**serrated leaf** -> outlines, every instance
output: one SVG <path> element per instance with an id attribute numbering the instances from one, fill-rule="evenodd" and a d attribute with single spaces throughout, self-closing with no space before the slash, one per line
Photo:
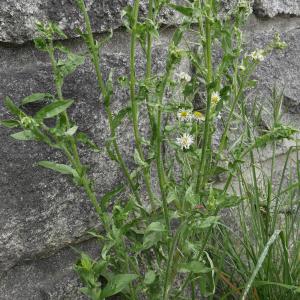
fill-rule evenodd
<path id="1" fill-rule="evenodd" d="M 128 287 L 132 281 L 138 278 L 139 277 L 135 274 L 118 274 L 120 275 L 115 275 L 109 282 L 103 290 L 101 294 L 101 299 L 103 299 L 119 293 L 120 292 L 124 289 Z"/>
<path id="2" fill-rule="evenodd" d="M 31 132 L 33 131 L 27 130 L 23 130 L 25 131 L 18 132 L 11 135 L 11 137 L 17 140 L 25 141 L 32 140 L 36 140 L 35 135 Z"/>
<path id="3" fill-rule="evenodd" d="M 8 128 L 15 128 L 20 126 L 20 123 L 16 120 L 2 120 L 1 122 L 0 120 L 0 125 L 1 125 Z"/>
<path id="4" fill-rule="evenodd" d="M 21 103 L 23 105 L 30 103 L 39 101 L 49 98 L 53 98 L 53 96 L 51 94 L 47 93 L 35 93 L 29 96 L 24 98 Z"/>
<path id="5" fill-rule="evenodd" d="M 58 115 L 63 112 L 72 105 L 74 101 L 72 100 L 58 100 L 60 101 L 56 101 L 42 108 L 35 116 L 36 119 L 40 120 L 54 117 Z"/>
<path id="6" fill-rule="evenodd" d="M 59 164 L 54 162 L 48 161 L 41 161 L 37 163 L 39 166 L 53 170 L 66 175 L 71 175 L 75 178 L 80 178 L 80 177 L 77 171 L 71 167 L 67 165 L 63 164 Z"/>

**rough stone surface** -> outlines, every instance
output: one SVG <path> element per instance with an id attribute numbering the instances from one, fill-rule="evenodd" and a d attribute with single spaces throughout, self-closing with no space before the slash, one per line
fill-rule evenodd
<path id="1" fill-rule="evenodd" d="M 275 50 L 258 68 L 254 78 L 258 81 L 258 85 L 255 91 L 255 95 L 260 98 L 265 105 L 265 109 L 263 113 L 265 125 L 269 125 L 270 115 L 268 111 L 270 108 L 270 96 L 274 87 L 283 91 L 284 98 L 283 107 L 284 118 L 286 122 L 298 128 L 300 127 L 299 111 L 300 107 L 300 90 L 299 86 L 300 76 L 300 61 L 299 57 L 300 45 L 300 18 L 291 18 L 279 17 L 269 20 L 262 20 L 253 16 L 248 25 L 248 33 L 247 40 L 249 41 L 248 46 L 251 50 L 259 48 L 263 48 L 271 42 L 276 32 L 280 33 L 281 37 L 288 45 L 287 49 L 283 50 Z"/>
<path id="2" fill-rule="evenodd" d="M 76 36 L 74 30 L 79 27 L 82 27 L 83 21 L 82 17 L 77 9 L 75 0 L 24 0 L 17 1 L 13 0 L 2 0 L 0 3 L 0 41 L 6 42 L 21 43 L 25 41 L 32 40 L 36 35 L 36 21 L 53 21 L 59 24 L 66 32 L 70 36 Z M 122 24 L 121 17 L 122 10 L 131 2 L 128 0 L 88 0 L 86 3 L 92 22 L 92 28 L 95 33 L 99 33 L 113 29 L 119 28 Z M 176 24 L 178 21 L 178 15 L 171 10 L 165 9 L 160 17 L 161 23 L 170 24 Z M 147 1 L 143 0 L 141 3 L 141 12 L 145 14 Z"/>
<path id="3" fill-rule="evenodd" d="M 0 168 L 3 175 L 0 180 L 1 189 L 0 200 L 0 270 L 6 270 L 21 260 L 31 259 L 37 256 L 45 256 L 69 244 L 85 238 L 84 232 L 96 225 L 97 221 L 85 196 L 76 189 L 70 181 L 63 176 L 59 176 L 57 181 L 56 174 L 36 167 L 34 163 L 41 160 L 52 160 L 61 162 L 61 155 L 35 143 L 21 143 L 8 137 L 12 131 L 1 130 L 1 163 Z M 35 91 L 51 91 L 53 87 L 51 71 L 49 64 L 44 56 L 39 54 L 29 44 L 26 50 L 22 48 L 13 49 L 3 48 L 1 53 L 8 53 L 1 69 L 6 71 L 0 73 L 2 79 L 0 85 L 0 98 L 4 100 L 5 94 L 17 100 Z M 108 137 L 107 122 L 103 110 L 99 109 L 99 94 L 91 64 L 87 62 L 73 75 L 67 79 L 63 89 L 65 98 L 76 100 L 76 108 L 72 113 L 80 129 L 89 133 L 100 147 L 104 147 L 105 138 Z M 99 195 L 108 191 L 120 181 L 120 171 L 112 165 L 108 168 L 108 159 L 105 153 L 93 154 L 83 151 L 81 156 L 91 167 L 91 175 L 97 183 Z M 119 76 L 125 75 L 128 71 L 128 54 L 126 47 L 120 50 L 119 43 L 126 44 L 126 37 L 121 34 L 116 34 L 115 38 L 103 51 L 102 61 L 104 74 L 108 74 L 110 68 L 115 68 L 115 73 Z M 131 157 L 133 152 L 133 144 L 128 126 L 125 122 L 120 133 L 122 137 L 122 144 L 127 145 L 122 149 L 126 157 Z M 116 112 L 126 105 L 126 95 L 123 90 L 117 90 L 115 94 L 114 108 Z M 154 52 L 154 58 L 163 57 L 165 52 L 164 39 L 168 39 L 168 34 L 162 38 L 162 42 Z M 141 55 L 137 63 L 138 73 L 142 72 L 144 65 Z M 29 105 L 25 108 L 29 114 L 38 109 L 38 105 Z M 164 65 L 164 61 L 157 58 L 156 69 L 161 71 Z M 5 109 L 1 105 L 0 112 L 1 119 L 5 118 Z M 79 51 L 82 45 L 73 46 Z M 15 57 L 19 58 L 22 63 L 15 61 Z M 10 68 L 9 74 L 5 65 Z"/>
<path id="4" fill-rule="evenodd" d="M 73 250 L 69 248 L 65 248 L 60 251 L 54 256 L 48 258 L 37 260 L 19 265 L 12 269 L 0 275 L 0 300 L 76 300 L 88 300 L 85 296 L 81 294 L 79 290 L 81 286 L 80 280 L 73 269 L 74 262 L 78 259 L 78 254 Z M 94 240 L 90 240 L 90 241 L 75 247 L 79 250 L 84 251 L 93 257 L 96 257 L 99 248 Z"/>
<path id="5" fill-rule="evenodd" d="M 23 143 L 12 140 L 8 135 L 13 132 L 0 128 L 0 137 L 0 300 L 65 299 L 79 300 L 84 299 L 78 291 L 79 282 L 71 267 L 76 258 L 67 247 L 81 243 L 83 247 L 96 255 L 96 244 L 89 241 L 86 232 L 98 224 L 92 208 L 83 193 L 73 186 L 72 182 L 65 177 L 34 166 L 35 161 L 44 160 L 62 161 L 61 155 L 35 143 Z M 56 21 L 66 29 L 69 35 L 73 37 L 73 30 L 83 23 L 73 5 L 75 0 L 30 0 L 24 1 L 2 0 L 0 4 L 0 40 L 5 43 L 0 43 L 0 119 L 7 117 L 3 104 L 3 98 L 7 95 L 17 101 L 34 92 L 54 92 L 50 66 L 46 54 L 35 51 L 31 42 L 23 43 L 32 40 L 35 35 L 34 24 L 37 19 Z M 289 46 L 285 51 L 272 53 L 259 67 L 254 77 L 260 82 L 254 94 L 265 103 L 264 124 L 268 126 L 269 114 L 267 100 L 274 85 L 284 89 L 284 120 L 288 123 L 300 128 L 300 58 L 300 34 L 299 1 L 287 0 L 283 1 L 261 0 L 255 2 L 254 9 L 256 16 L 251 17 L 246 34 L 249 51 L 258 48 L 262 48 L 271 41 L 274 33 L 278 31 Z M 103 111 L 99 106 L 99 94 L 91 64 L 87 62 L 67 79 L 63 89 L 65 97 L 74 99 L 76 103 L 71 111 L 81 130 L 89 134 L 100 147 L 104 147 L 104 141 L 107 136 L 107 122 Z M 81 148 L 81 155 L 85 161 L 91 164 L 91 175 L 97 183 L 97 192 L 100 196 L 121 181 L 119 169 L 110 163 L 104 153 L 95 154 Z M 98 33 L 121 26 L 120 15 L 121 9 L 129 2 L 124 0 L 89 0 L 87 2 L 93 22 L 94 31 Z M 116 76 L 128 74 L 128 35 L 121 29 L 116 32 L 112 41 L 103 50 L 102 66 L 106 75 L 112 67 L 116 69 Z M 154 48 L 155 71 L 159 72 L 163 69 L 167 42 L 170 36 L 170 31 L 167 27 Z M 132 156 L 133 145 L 129 131 L 129 123 L 125 122 L 120 134 L 125 145 L 123 152 L 128 162 Z M 114 99 L 114 107 L 116 111 L 125 106 L 128 98 L 125 91 L 117 90 Z M 82 43 L 75 39 L 63 42 L 77 52 L 85 49 Z M 173 24 L 177 23 L 177 16 L 168 11 L 161 17 L 164 23 Z M 144 67 L 142 54 L 139 50 L 138 73 L 142 72 Z M 27 105 L 26 109 L 28 113 L 36 111 L 40 105 Z M 283 154 L 289 144 L 281 146 L 279 154 Z M 269 158 L 267 150 L 263 155 L 265 159 Z M 229 8 L 231 1 L 223 1 Z M 261 19 L 260 15 L 271 17 Z"/>
<path id="6" fill-rule="evenodd" d="M 272 17 L 276 16 L 277 15 L 287 15 L 300 16 L 300 2 L 297 0 L 255 0 L 254 9 L 257 14 L 261 16 Z"/>

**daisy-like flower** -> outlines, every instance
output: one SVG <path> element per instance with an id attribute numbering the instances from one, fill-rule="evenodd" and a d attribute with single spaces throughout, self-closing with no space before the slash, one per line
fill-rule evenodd
<path id="1" fill-rule="evenodd" d="M 264 61 L 265 58 L 264 51 L 265 50 L 259 49 L 255 51 L 250 54 L 250 58 L 255 61 L 261 62 Z"/>
<path id="2" fill-rule="evenodd" d="M 190 110 L 182 109 L 180 109 L 177 114 L 178 119 L 183 122 L 187 122 L 191 120 L 192 117 L 191 112 Z"/>
<path id="3" fill-rule="evenodd" d="M 213 106 L 214 104 L 214 106 L 218 104 L 218 103 L 221 99 L 219 92 L 213 92 L 211 96 L 211 102 Z"/>
<path id="4" fill-rule="evenodd" d="M 192 144 L 194 143 L 194 139 L 193 136 L 187 133 L 184 133 L 181 137 L 177 138 L 177 144 L 181 147 L 182 151 L 184 149 L 189 149 Z"/>
<path id="5" fill-rule="evenodd" d="M 205 120 L 205 116 L 199 111 L 194 111 L 193 114 L 193 119 L 198 122 L 204 121 Z"/>
<path id="6" fill-rule="evenodd" d="M 180 81 L 190 82 L 192 78 L 191 77 L 190 75 L 184 72 L 180 72 L 182 73 L 177 74 L 177 78 L 178 77 Z"/>

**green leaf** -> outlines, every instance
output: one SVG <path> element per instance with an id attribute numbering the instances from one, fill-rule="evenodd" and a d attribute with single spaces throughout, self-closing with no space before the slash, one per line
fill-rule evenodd
<path id="1" fill-rule="evenodd" d="M 41 51 L 48 51 L 48 47 L 47 43 L 45 39 L 41 37 L 37 37 L 39 38 L 34 39 L 34 43 L 36 48 Z"/>
<path id="2" fill-rule="evenodd" d="M 12 120 L 12 119 L 10 120 L 4 120 L 0 121 L 0 125 L 1 125 L 8 128 L 15 128 L 20 126 L 20 123 L 16 120 Z"/>
<path id="3" fill-rule="evenodd" d="M 101 199 L 101 206 L 104 211 L 107 206 L 108 202 L 115 196 L 119 193 L 124 190 L 124 186 L 123 185 L 119 185 L 111 191 L 105 194 Z"/>
<path id="4" fill-rule="evenodd" d="M 135 274 L 118 274 L 120 275 L 115 275 L 109 282 L 103 290 L 101 295 L 101 299 L 103 299 L 119 293 L 124 289 L 128 287 L 132 281 L 138 278 L 139 277 Z"/>
<path id="5" fill-rule="evenodd" d="M 106 88 L 107 92 L 105 97 L 104 100 L 104 104 L 107 108 L 109 106 L 111 97 L 113 94 L 113 77 L 114 69 L 111 69 L 111 70 L 108 77 L 106 84 Z"/>
<path id="6" fill-rule="evenodd" d="M 61 100 L 54 102 L 42 108 L 35 116 L 35 118 L 39 120 L 44 119 L 51 118 L 58 115 L 63 112 L 69 107 L 73 104 L 74 101 L 72 100 Z"/>
<path id="7" fill-rule="evenodd" d="M 152 222 L 147 228 L 145 232 L 147 233 L 152 232 L 162 232 L 166 231 L 165 226 L 165 225 L 159 222 Z"/>
<path id="8" fill-rule="evenodd" d="M 60 37 L 65 39 L 69 38 L 67 36 L 59 26 L 55 23 L 51 23 L 51 25 L 53 32 L 57 34 Z"/>
<path id="9" fill-rule="evenodd" d="M 163 237 L 162 232 L 158 231 L 157 231 L 152 232 L 145 235 L 144 238 L 143 245 L 143 249 L 146 250 L 157 244 L 162 238 Z"/>
<path id="10" fill-rule="evenodd" d="M 105 145 L 107 153 L 111 160 L 119 162 L 118 161 L 118 159 L 115 153 L 114 147 L 113 144 L 113 140 L 114 139 L 110 138 L 106 140 Z"/>
<path id="11" fill-rule="evenodd" d="M 37 163 L 39 164 L 38 165 L 58 172 L 62 174 L 68 175 L 72 175 L 75 178 L 79 179 L 80 177 L 77 171 L 71 167 L 67 165 L 63 164 L 59 164 L 54 162 L 46 161 L 41 161 Z"/>
<path id="12" fill-rule="evenodd" d="M 32 140 L 36 140 L 35 136 L 32 132 L 31 130 L 23 130 L 25 131 L 18 132 L 14 134 L 11 135 L 11 137 L 17 140 L 25 141 Z"/>
<path id="13" fill-rule="evenodd" d="M 65 133 L 66 136 L 73 136 L 76 132 L 78 128 L 79 127 L 75 125 L 75 126 L 72 127 L 68 129 Z"/>
<path id="14" fill-rule="evenodd" d="M 258 273 L 262 266 L 264 261 L 268 254 L 269 250 L 272 245 L 277 239 L 281 231 L 276 229 L 268 241 L 261 254 L 253 271 L 251 276 L 248 281 L 245 287 L 241 300 L 245 300 L 248 293 Z"/>
<path id="15" fill-rule="evenodd" d="M 82 143 L 86 145 L 95 152 L 100 152 L 100 148 L 85 134 L 86 133 L 81 132 L 76 135 L 76 139 L 77 141 Z"/>
<path id="16" fill-rule="evenodd" d="M 296 293 L 300 293 L 300 287 L 292 285 L 289 285 L 281 283 L 276 282 L 264 281 L 254 281 L 253 286 L 258 287 L 259 287 L 267 285 L 272 285 L 284 288 L 290 290 L 291 290 Z"/>
<path id="17" fill-rule="evenodd" d="M 144 282 L 145 285 L 150 285 L 155 281 L 156 275 L 154 271 L 152 270 L 148 271 L 145 275 Z"/>
<path id="18" fill-rule="evenodd" d="M 11 113 L 14 115 L 19 116 L 21 114 L 21 110 L 17 107 L 9 97 L 6 97 L 4 101 L 4 104 L 5 106 L 9 111 Z"/>
<path id="19" fill-rule="evenodd" d="M 101 275 L 106 269 L 108 265 L 108 262 L 103 260 L 98 260 L 100 261 L 95 262 L 93 268 L 94 273 L 96 277 L 100 277 L 98 276 Z"/>
<path id="20" fill-rule="evenodd" d="M 52 98 L 54 97 L 50 94 L 46 93 L 35 93 L 29 96 L 24 98 L 21 103 L 23 105 L 30 103 L 40 101 L 48 98 Z"/>
<path id="21" fill-rule="evenodd" d="M 173 4 L 170 4 L 170 8 L 171 7 L 178 12 L 184 15 L 184 16 L 191 17 L 193 16 L 193 8 L 191 7 L 182 6 Z"/>
<path id="22" fill-rule="evenodd" d="M 195 205 L 199 202 L 197 201 L 196 196 L 194 192 L 194 189 L 193 185 L 190 185 L 188 189 L 186 190 L 185 197 L 185 201 L 189 203 L 194 206 Z"/>
<path id="23" fill-rule="evenodd" d="M 217 224 L 220 217 L 218 216 L 210 216 L 205 218 L 199 219 L 196 223 L 196 230 L 197 228 L 200 229 L 204 229 L 212 226 Z"/>
<path id="24" fill-rule="evenodd" d="M 127 108 L 124 108 L 118 112 L 118 113 L 113 120 L 112 125 L 113 128 L 115 129 L 120 125 L 122 121 L 125 117 L 125 116 L 131 112 L 131 108 L 129 107 L 125 107 Z"/>
<path id="25" fill-rule="evenodd" d="M 135 149 L 134 156 L 134 160 L 136 164 L 140 166 L 145 168 L 148 167 L 148 164 L 141 158 L 137 149 Z"/>
<path id="26" fill-rule="evenodd" d="M 211 269 L 207 267 L 206 267 L 204 263 L 199 261 L 192 261 L 188 263 L 183 263 L 179 265 L 179 271 L 184 273 L 191 272 L 196 274 L 199 273 L 203 274 L 211 272 Z"/>
<path id="27" fill-rule="evenodd" d="M 87 254 L 83 253 L 81 253 L 81 258 L 80 263 L 82 268 L 88 271 L 90 271 L 92 268 L 93 264 L 92 260 Z"/>
<path id="28" fill-rule="evenodd" d="M 76 70 L 78 66 L 82 65 L 85 61 L 85 57 L 77 54 L 71 53 L 73 52 L 68 52 L 67 59 L 63 60 L 58 60 L 57 65 L 57 69 L 58 75 L 61 81 L 68 75 L 72 73 Z M 67 52 L 66 49 L 68 49 L 64 47 L 63 49 L 65 53 Z"/>

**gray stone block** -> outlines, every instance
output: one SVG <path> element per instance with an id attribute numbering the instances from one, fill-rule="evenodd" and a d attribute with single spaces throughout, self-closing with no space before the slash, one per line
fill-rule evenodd
<path id="1" fill-rule="evenodd" d="M 72 249 L 67 247 L 57 252 L 55 256 L 23 263 L 15 267 L 0 275 L 0 300 L 88 300 L 79 290 L 82 286 L 78 276 L 73 268 L 75 261 L 79 258 L 79 254 Z M 99 248 L 95 240 L 91 240 L 73 247 L 79 250 L 86 252 L 92 257 L 96 258 L 98 256 Z"/>
<path id="2" fill-rule="evenodd" d="M 86 238 L 85 231 L 99 224 L 91 206 L 85 195 L 77 189 L 69 179 L 64 176 L 58 176 L 53 172 L 34 166 L 35 162 L 42 160 L 50 160 L 60 162 L 64 162 L 61 154 L 50 150 L 46 147 L 37 143 L 16 141 L 8 136 L 12 132 L 1 127 L 0 134 L 2 144 L 0 150 L 0 169 L 2 173 L 0 180 L 1 191 L 0 200 L 0 270 L 6 270 L 20 261 L 47 256 L 68 244 L 77 242 Z M 102 106 L 99 100 L 99 92 L 91 64 L 88 61 L 67 79 L 63 89 L 65 98 L 74 99 L 75 104 L 71 111 L 72 116 L 79 126 L 79 130 L 87 132 L 102 149 L 101 153 L 94 153 L 81 149 L 80 153 L 84 163 L 91 166 L 90 175 L 96 182 L 97 192 L 99 196 L 110 190 L 121 181 L 121 173 L 118 167 L 109 161 L 104 148 L 104 143 L 109 134 L 107 120 Z M 46 92 L 53 91 L 53 86 L 51 70 L 46 56 L 38 52 L 29 44 L 20 48 L 1 48 L 2 56 L 1 67 L 0 97 L 1 101 L 0 112 L 0 119 L 8 117 L 2 104 L 6 95 L 17 101 L 33 92 Z M 128 60 L 127 36 L 117 32 L 113 40 L 103 49 L 102 65 L 106 78 L 111 68 L 115 69 L 116 76 L 127 75 L 129 59 Z M 121 148 L 126 160 L 131 166 L 134 148 L 130 123 L 125 120 L 119 133 Z M 159 72 L 163 70 L 165 63 L 166 43 L 169 38 L 169 33 L 162 35 L 161 41 L 154 48 L 155 71 Z M 123 89 L 117 89 L 113 98 L 113 107 L 115 112 L 128 105 L 128 95 Z M 144 59 L 142 53 L 138 50 L 137 69 L 137 74 L 141 74 L 144 69 Z M 39 109 L 39 104 L 29 104 L 25 109 L 27 113 L 31 114 Z M 84 49 L 81 43 L 75 42 L 70 44 L 73 49 L 79 51 Z M 146 127 L 145 120 L 141 122 L 141 132 L 145 133 Z"/>
<path id="3" fill-rule="evenodd" d="M 273 17 L 277 15 L 289 15 L 300 16 L 300 2 L 297 0 L 255 0 L 254 8 L 255 12 L 256 13 L 260 16 L 269 17 Z"/>
<path id="4" fill-rule="evenodd" d="M 13 0 L 2 0 L 0 3 L 0 41 L 11 43 L 22 43 L 26 41 L 31 40 L 36 37 L 36 21 L 52 21 L 58 23 L 66 32 L 71 37 L 76 36 L 74 30 L 83 25 L 83 20 L 77 8 L 74 0 L 21 0 L 17 1 Z M 87 0 L 86 3 L 92 22 L 92 28 L 95 33 L 101 33 L 111 29 L 116 29 L 122 26 L 121 15 L 122 10 L 131 2 L 128 0 Z M 169 9 L 165 9 L 160 16 L 161 23 L 170 25 L 178 23 L 179 16 Z M 148 1 L 144 0 L 141 3 L 141 13 L 145 15 Z"/>

